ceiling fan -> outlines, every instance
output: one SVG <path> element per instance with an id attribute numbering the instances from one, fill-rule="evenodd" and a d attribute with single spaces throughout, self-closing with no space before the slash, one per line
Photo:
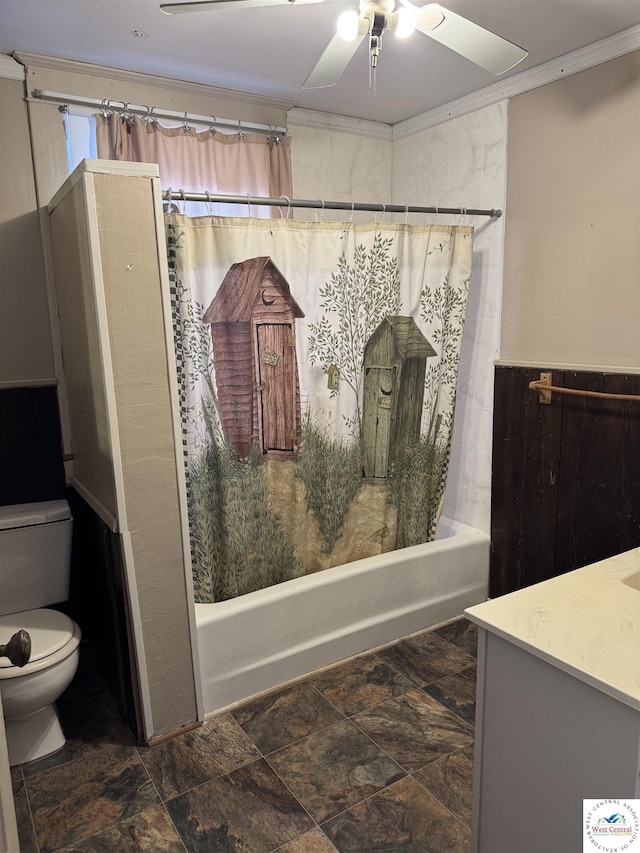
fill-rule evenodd
<path id="1" fill-rule="evenodd" d="M 395 12 L 396 0 L 359 0 L 359 11 L 347 10 L 338 18 L 338 30 L 303 84 L 304 89 L 322 88 L 336 84 L 365 37 L 369 38 L 370 67 L 375 73 L 383 31 L 394 31 L 398 37 L 407 37 L 415 29 L 444 45 L 494 75 L 502 74 L 524 59 L 528 52 L 517 45 L 436 3 L 430 3 L 420 7 L 407 0 L 399 0 L 400 6 Z M 216 9 L 235 9 L 289 4 L 296 5 L 319 2 L 323 0 L 191 0 L 187 2 L 162 3 L 159 8 L 168 15 Z"/>

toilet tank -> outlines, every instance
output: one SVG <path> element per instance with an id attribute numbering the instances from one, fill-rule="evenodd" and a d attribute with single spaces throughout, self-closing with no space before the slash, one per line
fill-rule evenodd
<path id="1" fill-rule="evenodd" d="M 68 600 L 69 588 L 72 530 L 72 517 L 68 503 L 64 499 L 45 502 L 0 506 L 0 615 L 44 607 Z"/>

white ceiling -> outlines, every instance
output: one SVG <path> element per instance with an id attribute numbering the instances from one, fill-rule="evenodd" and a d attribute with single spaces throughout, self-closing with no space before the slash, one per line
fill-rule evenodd
<path id="1" fill-rule="evenodd" d="M 378 68 L 376 98 L 369 86 L 366 39 L 336 87 L 304 91 L 301 86 L 334 33 L 337 14 L 348 8 L 357 8 L 357 0 L 331 0 L 311 5 L 209 11 L 173 16 L 162 14 L 158 0 L 0 0 L 0 54 L 21 50 L 285 99 L 300 107 L 392 124 L 429 110 L 640 23 L 640 0 L 444 0 L 441 4 L 529 50 L 527 59 L 498 79 L 417 31 L 405 42 L 390 33 L 384 35 Z M 135 38 L 135 30 L 148 34 L 146 38 Z"/>

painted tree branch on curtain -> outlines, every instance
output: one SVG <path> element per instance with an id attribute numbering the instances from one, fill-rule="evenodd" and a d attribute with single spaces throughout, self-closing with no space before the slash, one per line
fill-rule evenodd
<path id="1" fill-rule="evenodd" d="M 332 363 L 338 368 L 340 379 L 348 385 L 355 397 L 355 417 L 347 421 L 353 436 L 359 440 L 362 426 L 361 400 L 363 375 L 362 370 L 364 350 L 369 337 L 385 317 L 397 315 L 400 310 L 400 281 L 397 258 L 390 255 L 393 238 L 385 238 L 377 232 L 370 253 L 363 244 L 356 245 L 351 266 L 344 254 L 339 258 L 337 271 L 332 273 L 329 281 L 320 290 L 320 305 L 325 311 L 317 323 L 309 324 L 309 356 L 311 365 L 320 365 L 327 374 Z M 337 394 L 338 390 L 331 390 L 331 398 Z"/>
<path id="2" fill-rule="evenodd" d="M 456 385 L 461 341 L 468 298 L 469 278 L 464 279 L 458 287 L 453 286 L 448 272 L 440 285 L 432 290 L 426 289 L 421 293 L 421 318 L 427 323 L 434 326 L 433 343 L 441 349 L 437 364 L 428 367 L 425 385 L 425 404 L 429 412 L 429 422 L 427 434 L 436 440 L 442 423 L 449 428 L 452 424 Z M 447 401 L 442 400 L 442 394 L 447 395 Z"/>
<path id="3" fill-rule="evenodd" d="M 177 235 L 173 225 L 168 223 L 167 230 L 168 258 L 173 327 L 182 418 L 193 429 L 200 433 L 202 421 L 211 440 L 224 441 L 223 422 L 213 380 L 213 355 L 207 326 L 202 323 L 204 308 L 191 294 L 178 275 L 177 254 L 181 234 Z M 196 393 L 202 381 L 208 390 L 207 396 Z"/>

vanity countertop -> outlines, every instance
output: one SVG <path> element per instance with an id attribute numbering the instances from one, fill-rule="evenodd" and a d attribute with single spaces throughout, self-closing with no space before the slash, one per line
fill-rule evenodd
<path id="1" fill-rule="evenodd" d="M 640 547 L 630 551 L 469 608 L 464 613 L 474 623 L 631 707 L 640 711 Z"/>

